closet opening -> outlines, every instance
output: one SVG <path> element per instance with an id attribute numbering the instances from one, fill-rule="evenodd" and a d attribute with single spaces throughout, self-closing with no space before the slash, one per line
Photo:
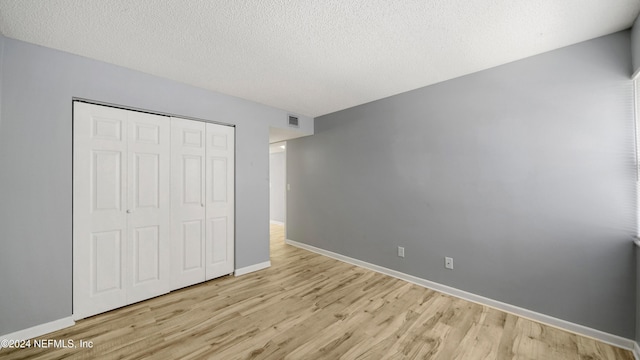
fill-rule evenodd
<path id="1" fill-rule="evenodd" d="M 76 320 L 170 292 L 177 289 L 233 273 L 235 268 L 235 127 L 206 121 L 84 101 L 73 101 L 73 316 Z"/>

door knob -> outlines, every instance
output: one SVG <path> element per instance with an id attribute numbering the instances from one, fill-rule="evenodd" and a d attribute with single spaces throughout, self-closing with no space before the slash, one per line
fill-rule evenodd
<path id="1" fill-rule="evenodd" d="M 129 214 L 133 212 L 132 211 L 131 209 L 127 209 L 126 212 L 127 213 Z"/>

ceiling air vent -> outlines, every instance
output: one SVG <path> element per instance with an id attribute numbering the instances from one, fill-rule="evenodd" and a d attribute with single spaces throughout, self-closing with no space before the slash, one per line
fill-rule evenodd
<path id="1" fill-rule="evenodd" d="M 299 127 L 299 121 L 298 117 L 290 115 L 288 117 L 288 125 L 294 127 Z"/>

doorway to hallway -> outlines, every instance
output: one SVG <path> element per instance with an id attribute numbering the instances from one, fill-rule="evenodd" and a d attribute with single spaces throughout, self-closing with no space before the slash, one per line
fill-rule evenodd
<path id="1" fill-rule="evenodd" d="M 276 225 L 285 226 L 286 220 L 286 188 L 287 184 L 286 179 L 286 142 L 279 142 L 270 144 L 269 175 L 270 199 L 270 223 Z"/>

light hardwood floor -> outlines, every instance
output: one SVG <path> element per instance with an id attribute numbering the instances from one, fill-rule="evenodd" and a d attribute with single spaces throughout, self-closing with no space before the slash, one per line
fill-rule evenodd
<path id="1" fill-rule="evenodd" d="M 79 321 L 75 326 L 46 335 L 42 339 L 73 340 L 77 345 L 81 339 L 92 341 L 95 346 L 90 349 L 2 349 L 0 355 L 1 359 L 56 359 L 69 358 L 132 359 L 147 358 L 170 359 L 548 359 L 633 359 L 631 352 L 486 307 L 459 299 L 284 244 L 282 226 L 271 225 L 271 268 L 236 278 L 228 276 L 184 289 L 156 298 Z"/>

